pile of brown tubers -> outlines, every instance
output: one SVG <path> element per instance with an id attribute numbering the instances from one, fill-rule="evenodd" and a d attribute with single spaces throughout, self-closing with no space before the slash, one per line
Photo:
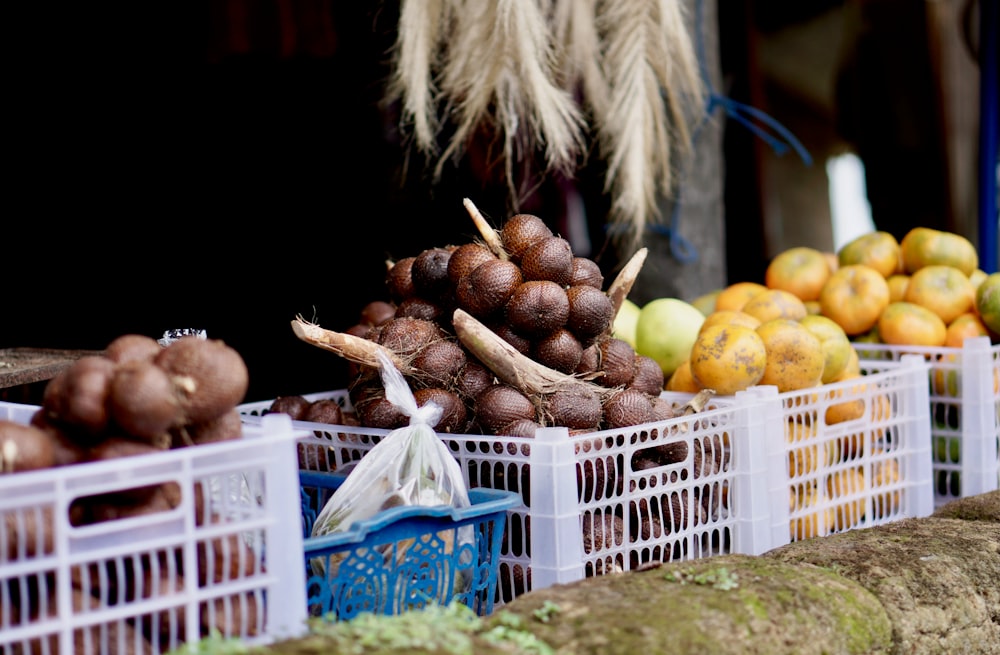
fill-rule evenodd
<path id="1" fill-rule="evenodd" d="M 185 336 L 164 346 L 151 337 L 127 333 L 111 342 L 102 354 L 81 357 L 46 383 L 41 405 L 28 424 L 0 420 L 0 474 L 13 475 L 23 472 L 158 452 L 242 437 L 242 420 L 237 408 L 248 390 L 248 369 L 238 352 L 221 341 Z M 73 611 L 111 604 L 182 590 L 185 584 L 209 585 L 253 574 L 260 562 L 240 534 L 230 533 L 198 543 L 197 571 L 186 571 L 183 550 L 159 552 L 160 562 L 150 562 L 150 554 L 73 567 Z M 183 492 L 175 481 L 74 499 L 69 509 L 69 524 L 79 526 L 175 509 L 180 505 Z M 4 564 L 53 554 L 55 529 L 52 510 L 46 506 L 33 513 L 3 513 L 0 560 Z M 30 621 L 44 613 L 55 616 L 56 593 L 42 588 L 55 582 L 47 575 L 32 576 L 26 586 L 13 577 L 0 599 L 10 598 L 11 606 L 0 610 L 13 612 L 13 624 Z M 164 614 L 109 625 L 107 629 L 129 631 L 124 643 L 143 644 L 142 652 L 162 651 L 183 636 L 184 620 Z M 224 598 L 219 598 L 213 611 L 204 605 L 201 620 L 202 636 L 219 629 L 223 634 L 257 634 L 258 611 L 253 594 L 241 594 L 230 603 L 240 611 L 224 612 Z M 199 483 L 194 486 L 195 524 L 221 523 L 226 520 L 214 512 L 204 496 L 212 492 Z M 94 626 L 89 637 L 82 630 L 73 636 L 79 653 L 85 641 L 98 639 L 101 626 Z M 58 636 L 36 639 L 32 649 L 48 638 L 50 652 L 58 652 Z"/>
<path id="2" fill-rule="evenodd" d="M 444 409 L 435 430 L 444 433 L 532 436 L 539 426 L 561 426 L 577 433 L 619 428 L 675 417 L 678 407 L 660 397 L 664 382 L 663 372 L 653 358 L 637 354 L 628 343 L 612 335 L 613 321 L 645 258 L 646 250 L 639 250 L 606 291 L 602 271 L 593 260 L 575 255 L 568 240 L 553 233 L 542 219 L 532 214 L 515 214 L 498 230 L 490 227 L 469 199 L 464 203 L 483 238 L 462 245 L 431 248 L 388 264 L 386 280 L 388 300 L 375 300 L 364 307 L 357 324 L 338 334 L 297 318 L 292 328 L 302 340 L 352 361 L 353 379 L 348 391 L 360 426 L 391 429 L 406 425 L 408 419 L 384 397 L 375 352 L 383 349 L 408 381 L 419 406 L 432 400 Z"/>

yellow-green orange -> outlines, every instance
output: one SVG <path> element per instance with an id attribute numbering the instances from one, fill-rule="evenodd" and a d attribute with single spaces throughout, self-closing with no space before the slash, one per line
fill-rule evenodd
<path id="1" fill-rule="evenodd" d="M 948 265 L 956 267 L 969 277 L 978 267 L 978 254 L 973 244 L 965 237 L 955 233 L 924 227 L 915 227 L 906 234 L 900 242 L 900 247 L 905 273 L 913 273 L 925 266 L 934 265 Z"/>
<path id="2" fill-rule="evenodd" d="M 948 265 L 929 265 L 923 267 L 911 275 L 902 300 L 921 305 L 935 312 L 947 324 L 962 314 L 972 310 L 975 304 L 976 291 L 966 275 L 956 268 Z"/>
<path id="3" fill-rule="evenodd" d="M 690 362 L 691 375 L 700 388 L 713 390 L 719 395 L 731 395 L 758 383 L 764 373 L 767 356 L 764 342 L 754 329 L 747 326 L 716 324 L 700 332 L 691 349 Z"/>
<path id="4" fill-rule="evenodd" d="M 821 342 L 824 358 L 824 367 L 821 379 L 822 384 L 828 383 L 839 377 L 850 363 L 853 346 L 843 329 L 836 322 L 829 318 L 821 315 L 808 315 L 800 320 L 800 324 L 806 327 Z"/>
<path id="5" fill-rule="evenodd" d="M 844 265 L 831 275 L 821 292 L 820 299 L 822 315 L 829 317 L 839 324 L 851 338 L 870 331 L 876 324 L 882 311 L 890 302 L 890 292 L 887 280 L 875 269 L 864 264 Z"/>
<path id="6" fill-rule="evenodd" d="M 889 304 L 879 317 L 878 324 L 879 335 L 883 343 L 897 345 L 914 345 L 936 347 L 944 345 L 947 334 L 947 328 L 943 320 L 936 313 L 921 305 L 904 301 Z"/>
<path id="7" fill-rule="evenodd" d="M 759 381 L 760 385 L 775 385 L 779 392 L 783 392 L 820 386 L 825 364 L 825 358 L 821 342 L 809 329 L 796 320 L 780 318 L 764 322 L 756 330 L 764 344 L 766 352 L 766 363 L 764 373 Z"/>
<path id="8" fill-rule="evenodd" d="M 985 325 L 995 334 L 1000 335 L 1000 271 L 989 275 L 979 284 L 976 294 L 976 310 Z"/>
<path id="9" fill-rule="evenodd" d="M 900 244 L 892 234 L 884 231 L 875 231 L 860 235 L 843 246 L 837 253 L 840 266 L 863 264 L 874 268 L 887 278 L 901 269 L 901 259 Z"/>
<path id="10" fill-rule="evenodd" d="M 767 289 L 754 296 L 743 305 L 741 311 L 757 318 L 762 322 L 777 318 L 786 318 L 796 320 L 800 319 L 808 314 L 804 301 L 791 292 L 780 289 Z"/>
<path id="11" fill-rule="evenodd" d="M 765 285 L 770 288 L 788 291 L 804 301 L 809 301 L 818 299 L 821 288 L 832 272 L 823 252 L 809 247 L 801 246 L 790 248 L 781 252 L 772 259 L 765 271 Z"/>

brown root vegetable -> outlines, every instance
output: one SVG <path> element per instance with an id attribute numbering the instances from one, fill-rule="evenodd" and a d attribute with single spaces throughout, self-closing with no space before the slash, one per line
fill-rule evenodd
<path id="1" fill-rule="evenodd" d="M 601 401 L 598 395 L 582 389 L 565 389 L 556 391 L 544 398 L 544 412 L 547 416 L 544 421 L 545 425 L 566 427 L 572 430 L 596 430 L 601 424 L 603 411 Z"/>
<path id="2" fill-rule="evenodd" d="M 455 341 L 447 339 L 432 342 L 423 348 L 414 358 L 411 362 L 414 372 L 410 375 L 423 384 L 430 386 L 447 386 L 456 378 L 465 367 L 467 359 L 465 350 Z"/>
<path id="3" fill-rule="evenodd" d="M 58 421 L 81 428 L 89 435 L 99 435 L 107 429 L 109 418 L 107 402 L 111 379 L 114 375 L 116 364 L 108 358 L 98 355 L 90 355 L 79 358 L 51 379 L 43 392 L 42 406 Z"/>
<path id="4" fill-rule="evenodd" d="M 632 380 L 628 383 L 628 387 L 637 389 L 653 397 L 659 396 L 663 389 L 665 381 L 662 369 L 656 361 L 650 357 L 645 355 L 640 355 L 637 353 L 635 359 L 635 374 Z"/>
<path id="5" fill-rule="evenodd" d="M 171 447 L 179 447 L 203 444 L 242 438 L 242 416 L 236 407 L 213 419 L 199 423 L 192 423 L 172 431 L 173 437 Z"/>
<path id="6" fill-rule="evenodd" d="M 475 316 L 486 317 L 500 313 L 513 293 L 524 281 L 520 268 L 512 262 L 492 257 L 462 277 L 457 283 L 455 293 L 458 305 Z"/>
<path id="7" fill-rule="evenodd" d="M 140 359 L 152 359 L 163 349 L 157 340 L 145 335 L 137 334 L 125 334 L 114 339 L 106 348 L 103 354 L 114 363 L 119 364 L 129 361 Z"/>
<path id="8" fill-rule="evenodd" d="M 598 264 L 591 259 L 577 256 L 573 261 L 573 271 L 570 286 L 590 286 L 599 290 L 603 289 L 604 278 L 603 273 Z"/>
<path id="9" fill-rule="evenodd" d="M 0 474 L 15 473 L 54 467 L 56 459 L 56 450 L 51 435 L 43 430 L 34 426 L 21 424 L 8 420 L 0 420 Z"/>
<path id="10" fill-rule="evenodd" d="M 472 242 L 458 246 L 451 256 L 449 260 L 447 273 L 451 284 L 457 286 L 460 280 L 477 268 L 480 264 L 497 259 L 496 255 L 481 243 Z"/>
<path id="11" fill-rule="evenodd" d="M 235 407 L 244 399 L 249 383 L 249 374 L 245 362 L 237 351 L 218 339 L 204 339 L 194 336 L 187 336 L 175 341 L 158 354 L 154 361 L 160 367 L 170 374 L 174 385 L 177 390 L 187 423 L 199 423 L 213 419 Z"/>
<path id="12" fill-rule="evenodd" d="M 360 313 L 360 323 L 372 326 L 377 326 L 382 324 L 393 318 L 396 312 L 396 307 L 390 303 L 379 300 L 369 302 L 363 307 Z"/>
<path id="13" fill-rule="evenodd" d="M 566 326 L 582 341 L 588 341 L 608 332 L 612 324 L 614 310 L 610 298 L 600 290 L 586 285 L 575 285 L 567 289 L 570 311 Z"/>
<path id="14" fill-rule="evenodd" d="M 74 503 L 81 503 L 87 506 L 88 522 L 96 523 L 170 511 L 179 505 L 181 500 L 179 487 L 174 481 L 156 485 L 150 490 L 137 488 L 82 498 L 78 498 Z M 133 493 L 142 500 L 126 503 L 121 493 L 129 494 Z"/>
<path id="15" fill-rule="evenodd" d="M 564 326 L 569 317 L 570 305 L 566 292 L 562 286 L 550 280 L 529 280 L 518 286 L 508 300 L 506 307 L 506 317 L 511 327 L 519 333 L 532 337 L 542 336 Z"/>
<path id="16" fill-rule="evenodd" d="M 313 401 L 303 416 L 302 420 L 310 422 L 339 425 L 343 424 L 343 411 L 337 400 L 330 398 Z"/>
<path id="17" fill-rule="evenodd" d="M 109 402 L 110 413 L 115 423 L 128 434 L 151 443 L 170 445 L 169 430 L 184 423 L 186 415 L 174 382 L 168 372 L 156 364 L 155 359 L 131 360 L 118 366 L 110 385 Z"/>
<path id="18" fill-rule="evenodd" d="M 439 325 L 434 322 L 420 319 L 402 317 L 393 319 L 382 326 L 379 335 L 379 344 L 402 357 L 412 357 L 430 343 L 446 336 Z"/>
<path id="19" fill-rule="evenodd" d="M 29 425 L 42 430 L 50 435 L 54 451 L 54 459 L 53 466 L 64 466 L 81 462 L 87 460 L 88 452 L 86 444 L 91 439 L 84 439 L 82 444 L 77 440 L 74 431 L 65 425 L 54 423 L 45 410 L 40 408 L 31 417 Z"/>
<path id="20" fill-rule="evenodd" d="M 197 576 L 199 588 L 251 576 L 260 571 L 257 554 L 246 543 L 240 534 L 233 533 L 213 538 L 206 542 L 198 542 L 197 547 L 197 559 L 198 567 Z M 225 521 L 216 515 L 210 520 L 214 524 L 220 524 Z"/>
<path id="21" fill-rule="evenodd" d="M 605 428 L 614 429 L 655 421 L 655 416 L 652 399 L 646 394 L 636 389 L 627 388 L 615 393 L 604 402 L 603 408 Z"/>
<path id="22" fill-rule="evenodd" d="M 42 555 L 48 555 L 54 553 L 54 541 L 55 531 L 53 510 L 48 505 L 36 508 L 24 508 L 18 511 L 7 511 L 3 513 L 3 523 L 0 527 L 4 533 L 0 543 L 6 544 L 6 552 L 4 561 L 9 562 L 32 558 Z"/>
<path id="23" fill-rule="evenodd" d="M 461 399 L 456 393 L 440 388 L 424 388 L 412 392 L 418 407 L 422 407 L 429 402 L 435 402 L 442 410 L 441 417 L 433 427 L 435 431 L 445 433 L 461 433 L 467 425 L 467 413 L 465 405 Z"/>
<path id="24" fill-rule="evenodd" d="M 597 383 L 608 388 L 623 387 L 629 384 L 635 376 L 636 368 L 635 351 L 628 343 L 621 339 L 615 338 L 609 338 L 599 343 L 601 375 L 594 379 Z"/>
<path id="25" fill-rule="evenodd" d="M 376 392 L 356 401 L 355 406 L 362 424 L 369 427 L 385 429 L 395 429 L 408 425 L 409 419 L 398 407 L 394 405 L 384 396 L 384 392 Z"/>
<path id="26" fill-rule="evenodd" d="M 164 448 L 158 447 L 148 442 L 124 437 L 107 437 L 97 444 L 89 448 L 89 461 L 98 461 L 150 454 L 161 452 Z"/>
<path id="27" fill-rule="evenodd" d="M 572 281 L 574 257 L 570 243 L 565 238 L 557 236 L 551 236 L 542 239 L 530 246 L 523 253 L 520 265 L 524 280 L 550 280 L 565 288 Z"/>
<path id="28" fill-rule="evenodd" d="M 416 258 L 414 257 L 406 257 L 397 261 L 388 268 L 386 280 L 387 290 L 392 300 L 398 303 L 416 294 L 412 278 L 412 266 Z"/>
<path id="29" fill-rule="evenodd" d="M 311 401 L 300 395 L 291 395 L 289 396 L 280 396 L 275 399 L 265 413 L 283 413 L 288 415 L 294 420 L 302 420 L 311 405 Z"/>
<path id="30" fill-rule="evenodd" d="M 531 353 L 532 358 L 543 365 L 563 373 L 572 374 L 579 365 L 583 354 L 583 348 L 576 336 L 569 329 L 560 328 L 534 342 Z"/>
<path id="31" fill-rule="evenodd" d="M 504 224 L 499 233 L 503 246 L 512 261 L 519 262 L 526 251 L 533 245 L 546 238 L 553 236 L 551 229 L 541 218 L 535 215 L 522 213 L 510 217 Z M 465 204 L 468 210 L 468 203 Z"/>
<path id="32" fill-rule="evenodd" d="M 263 621 L 263 607 L 258 601 L 254 594 L 249 592 L 214 599 L 200 604 L 200 616 L 202 633 L 206 636 L 216 631 L 224 637 L 251 637 L 259 634 Z"/>
<path id="33" fill-rule="evenodd" d="M 498 384 L 489 387 L 479 394 L 476 400 L 476 419 L 482 428 L 492 434 L 497 434 L 503 429 L 515 421 L 523 419 L 537 421 L 537 413 L 535 405 L 529 397 L 511 385 L 505 384 Z"/>

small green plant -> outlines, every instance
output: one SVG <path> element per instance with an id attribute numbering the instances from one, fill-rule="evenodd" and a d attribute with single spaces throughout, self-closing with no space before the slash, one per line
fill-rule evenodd
<path id="1" fill-rule="evenodd" d="M 522 653 L 534 653 L 538 655 L 552 655 L 555 651 L 546 643 L 531 633 L 523 630 L 522 621 L 519 616 L 506 612 L 501 611 L 496 616 L 500 623 L 481 635 L 485 639 L 493 643 L 506 643 L 515 645 Z"/>
<path id="2" fill-rule="evenodd" d="M 666 579 L 683 584 L 695 584 L 709 586 L 721 590 L 731 590 L 738 587 L 738 576 L 724 567 L 716 569 L 711 569 L 697 574 L 693 574 L 679 571 L 675 571 L 668 575 Z"/>
<path id="3" fill-rule="evenodd" d="M 536 609 L 533 613 L 536 619 L 544 623 L 548 623 L 552 616 L 558 613 L 560 610 L 557 604 L 547 599 L 540 608 Z"/>

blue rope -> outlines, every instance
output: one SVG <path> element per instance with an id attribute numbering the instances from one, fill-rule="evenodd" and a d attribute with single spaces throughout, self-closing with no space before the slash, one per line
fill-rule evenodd
<path id="1" fill-rule="evenodd" d="M 704 11 L 703 0 L 698 0 L 696 4 L 696 51 L 701 79 L 708 93 L 703 117 L 692 133 L 692 143 L 696 142 L 704 126 L 716 110 L 721 108 L 728 118 L 737 122 L 766 143 L 778 156 L 783 156 L 792 148 L 807 166 L 811 166 L 813 161 L 808 151 L 794 135 L 779 122 L 761 110 L 718 94 L 714 89 L 707 69 L 704 39 Z M 683 237 L 678 229 L 681 203 L 681 187 L 679 187 L 668 225 L 650 224 L 647 229 L 668 239 L 671 254 L 680 262 L 685 264 L 697 261 L 699 255 L 697 249 Z M 753 122 L 756 120 L 777 133 L 777 137 Z M 610 227 L 611 230 L 623 228 Z"/>

